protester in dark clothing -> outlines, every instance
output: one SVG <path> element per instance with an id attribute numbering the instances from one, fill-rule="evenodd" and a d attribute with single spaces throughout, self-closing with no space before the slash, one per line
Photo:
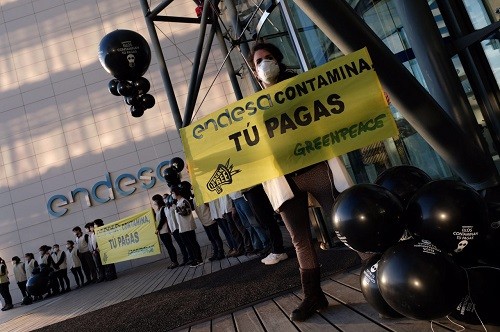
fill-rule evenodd
<path id="1" fill-rule="evenodd" d="M 49 288 L 47 293 L 46 298 L 51 296 L 58 295 L 60 292 L 59 284 L 57 276 L 55 272 L 55 263 L 50 253 L 51 247 L 46 245 L 42 245 L 39 249 L 40 257 L 40 266 L 43 266 L 45 270 L 44 273 L 48 274 L 49 280 Z"/>
<path id="2" fill-rule="evenodd" d="M 67 274 L 67 264 L 66 253 L 59 249 L 59 244 L 54 244 L 53 247 L 52 257 L 54 261 L 54 265 L 55 273 L 57 277 L 61 287 L 61 292 L 66 292 L 71 291 L 70 281 Z M 66 282 L 66 288 L 63 286 Z"/>
<path id="3" fill-rule="evenodd" d="M 25 267 L 21 260 L 18 256 L 14 256 L 12 259 L 12 263 L 14 272 L 15 279 L 20 290 L 23 298 L 27 296 L 28 296 L 26 289 L 27 278 L 26 273 Z"/>
<path id="4" fill-rule="evenodd" d="M 170 230 L 168 226 L 168 221 L 165 212 L 165 203 L 162 196 L 157 194 L 152 197 L 153 207 L 155 211 L 156 216 L 157 228 L 155 233 L 158 234 L 168 253 L 171 263 L 168 267 L 168 269 L 172 269 L 178 267 L 179 265 L 177 257 L 177 251 L 173 244 Z"/>
<path id="5" fill-rule="evenodd" d="M 321 310 L 328 307 L 328 301 L 321 289 L 320 280 L 320 266 L 312 237 L 308 206 L 308 192 L 320 203 L 325 215 L 329 216 L 336 196 L 353 182 L 342 172 L 338 171 L 343 164 L 336 158 L 337 170 L 332 172 L 333 160 L 331 165 L 326 161 L 312 165 L 283 176 L 263 182 L 263 187 L 271 203 L 272 209 L 279 211 L 290 234 L 297 256 L 300 269 L 301 281 L 304 293 L 304 298 L 301 303 L 290 315 L 290 319 L 294 321 L 302 321 L 313 315 L 316 310 Z M 258 43 L 253 48 L 249 60 L 254 74 L 265 89 L 277 83 L 296 75 L 288 70 L 282 62 L 284 57 L 277 46 L 267 43 Z M 261 198 L 265 195 L 259 195 Z"/>
<path id="6" fill-rule="evenodd" d="M 270 244 L 270 248 L 264 248 L 261 253 L 264 259 L 271 254 L 270 258 L 274 258 L 272 264 L 276 263 L 288 257 L 283 246 L 283 237 L 278 223 L 274 217 L 274 211 L 270 202 L 261 184 L 259 184 L 242 192 L 248 202 L 252 210 L 255 217 L 262 227 L 268 230 Z"/>
<path id="7" fill-rule="evenodd" d="M 84 277 L 82 271 L 82 264 L 78 256 L 78 252 L 74 245 L 74 241 L 68 240 L 66 245 L 67 251 L 66 259 L 67 261 L 67 268 L 69 268 L 73 275 L 78 288 L 84 285 Z"/>
<path id="8" fill-rule="evenodd" d="M 100 255 L 100 251 L 97 242 L 95 244 L 95 260 L 98 265 L 98 266 L 101 271 L 101 275 L 102 281 L 109 281 L 113 280 L 117 278 L 116 268 L 114 263 L 108 264 L 103 264 Z M 94 233 L 94 228 L 100 227 L 104 225 L 104 223 L 102 219 L 95 219 L 93 223 L 92 233 L 93 231 Z"/>
<path id="9" fill-rule="evenodd" d="M 3 260 L 0 256 L 0 294 L 2 297 L 5 303 L 1 310 L 1 311 L 5 311 L 9 310 L 13 308 L 12 299 L 9 289 L 10 282 L 9 282 L 7 265 L 6 264 L 5 260 Z"/>
<path id="10" fill-rule="evenodd" d="M 83 284 L 84 286 L 93 283 L 97 282 L 97 269 L 94 261 L 93 256 L 89 249 L 89 235 L 87 234 L 84 235 L 80 227 L 77 226 L 73 228 L 73 232 L 75 235 L 75 244 L 82 266 L 87 281 Z"/>

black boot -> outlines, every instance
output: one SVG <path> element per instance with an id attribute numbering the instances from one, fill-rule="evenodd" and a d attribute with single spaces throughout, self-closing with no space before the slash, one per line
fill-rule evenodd
<path id="1" fill-rule="evenodd" d="M 322 310 L 328 308 L 328 301 L 323 292 L 320 285 L 320 267 L 312 269 L 300 269 L 302 287 L 304 294 L 304 298 L 300 305 L 291 313 L 290 318 L 293 321 L 303 321 L 312 316 L 316 310 Z"/>

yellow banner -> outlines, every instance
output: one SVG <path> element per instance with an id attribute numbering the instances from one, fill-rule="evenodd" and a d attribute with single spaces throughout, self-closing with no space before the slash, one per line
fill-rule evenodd
<path id="1" fill-rule="evenodd" d="M 366 48 L 334 60 L 240 100 L 203 118 L 180 130 L 193 187 L 198 201 L 208 202 L 229 193 L 239 190 L 349 152 L 398 134 L 397 128 L 385 98 L 379 81 Z"/>
<path id="2" fill-rule="evenodd" d="M 134 215 L 106 225 L 96 228 L 95 231 L 97 242 L 103 264 L 109 264 L 159 254 L 161 253 L 158 237 L 155 233 L 155 218 L 151 209 L 148 209 Z"/>

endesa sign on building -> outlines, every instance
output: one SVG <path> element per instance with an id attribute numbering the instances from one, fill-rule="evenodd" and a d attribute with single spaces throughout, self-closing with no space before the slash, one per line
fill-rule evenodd
<path id="1" fill-rule="evenodd" d="M 104 174 L 105 180 L 99 181 L 94 184 L 90 190 L 86 188 L 77 188 L 71 191 L 67 196 L 60 194 L 50 197 L 46 205 L 48 213 L 54 217 L 60 217 L 66 214 L 69 210 L 68 205 L 74 203 L 77 196 L 85 199 L 87 206 L 91 206 L 95 203 L 100 203 L 102 204 L 115 199 L 115 192 L 121 196 L 128 196 L 133 194 L 137 189 L 133 184 L 140 183 L 140 188 L 149 189 L 155 186 L 157 178 L 164 182 L 165 181 L 162 175 L 163 169 L 170 165 L 170 161 L 162 161 L 155 169 L 146 166 L 139 169 L 136 174 L 124 173 L 119 175 L 115 178 L 108 172 Z M 101 187 L 108 187 L 107 195 L 103 198 Z M 98 189 L 101 194 L 99 196 Z"/>

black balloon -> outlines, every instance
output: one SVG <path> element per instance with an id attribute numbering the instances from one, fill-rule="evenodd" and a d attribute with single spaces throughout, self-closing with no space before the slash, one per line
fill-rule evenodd
<path id="1" fill-rule="evenodd" d="M 146 94 L 150 89 L 150 82 L 146 79 L 147 78 L 141 77 L 132 82 L 139 95 Z"/>
<path id="2" fill-rule="evenodd" d="M 377 273 L 377 280 L 380 292 L 385 301 L 395 310 L 405 316 L 416 319 L 431 320 L 444 317 L 453 311 L 465 295 L 466 277 L 464 270 L 454 262 L 451 256 L 438 249 L 435 245 L 425 240 L 420 242 L 413 240 L 408 240 L 400 242 L 387 250 L 379 261 Z"/>
<path id="3" fill-rule="evenodd" d="M 125 97 L 132 97 L 137 95 L 137 92 L 132 83 L 128 81 L 122 80 L 118 82 L 117 88 L 117 92 L 121 95 Z"/>
<path id="4" fill-rule="evenodd" d="M 140 96 L 141 103 L 143 104 L 146 109 L 150 109 L 151 108 L 155 105 L 155 99 L 152 95 L 148 94 L 143 94 L 145 95 Z"/>
<path id="5" fill-rule="evenodd" d="M 171 167 L 178 172 L 181 172 L 184 168 L 184 164 L 185 166 L 183 159 L 179 157 L 175 157 L 171 159 L 170 162 Z"/>
<path id="6" fill-rule="evenodd" d="M 116 78 L 120 80 L 128 80 L 132 81 L 137 79 L 142 76 L 147 70 L 151 61 L 151 50 L 146 40 L 141 35 L 134 31 L 120 29 L 109 33 L 103 37 L 99 45 L 99 60 L 104 69 Z"/>
<path id="7" fill-rule="evenodd" d="M 115 79 L 113 79 L 109 81 L 108 85 L 108 89 L 110 93 L 116 96 L 120 96 L 120 93 L 118 91 L 118 86 L 119 80 Z"/>
<path id="8" fill-rule="evenodd" d="M 124 97 L 125 102 L 127 105 L 134 106 L 139 106 L 141 103 L 141 101 L 138 96 L 130 96 L 128 97 Z"/>
<path id="9" fill-rule="evenodd" d="M 366 300 L 377 312 L 385 317 L 396 318 L 403 316 L 397 312 L 389 306 L 380 293 L 378 285 L 377 278 L 378 263 L 382 255 L 380 254 L 376 254 L 369 258 L 365 263 L 361 271 L 360 278 L 360 284 L 363 295 Z"/>
<path id="10" fill-rule="evenodd" d="M 178 185 L 181 183 L 179 173 L 174 169 L 170 167 L 169 167 L 165 169 L 163 175 L 166 181 L 168 186 L 171 187 Z"/>
<path id="11" fill-rule="evenodd" d="M 133 105 L 130 107 L 131 115 L 134 117 L 140 117 L 144 114 L 145 108 L 143 105 L 139 104 L 137 105 Z"/>
<path id="12" fill-rule="evenodd" d="M 416 167 L 408 165 L 402 165 L 390 168 L 381 173 L 377 178 L 374 183 L 382 186 L 389 190 L 394 194 L 399 197 L 404 206 L 406 205 L 415 192 L 427 183 L 432 181 L 431 177 L 423 171 Z"/>
<path id="13" fill-rule="evenodd" d="M 451 253 L 461 260 L 478 255 L 480 244 L 484 237 L 488 221 L 487 206 L 480 194 L 467 185 L 457 181 L 447 180 L 439 180 L 428 183 L 418 190 L 409 202 L 404 216 L 409 230 L 415 238 L 427 239 L 446 252 Z"/>
<path id="14" fill-rule="evenodd" d="M 340 194 L 336 200 L 333 209 L 332 216 L 332 220 L 335 231 L 339 239 L 349 246 L 358 251 L 367 252 L 381 253 L 394 244 L 398 242 L 405 230 L 405 226 L 402 220 L 403 208 L 398 198 L 387 189 L 374 184 L 360 184 L 351 187 Z"/>

